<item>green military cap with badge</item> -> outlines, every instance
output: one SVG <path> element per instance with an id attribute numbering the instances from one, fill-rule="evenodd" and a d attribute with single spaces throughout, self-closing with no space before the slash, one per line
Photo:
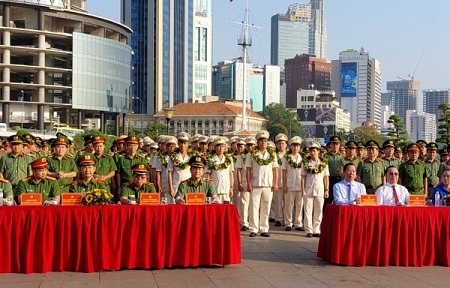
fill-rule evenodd
<path id="1" fill-rule="evenodd" d="M 379 142 L 377 142 L 373 140 L 370 140 L 366 142 L 365 146 L 366 148 L 370 148 L 379 149 L 380 147 L 378 143 Z"/>
<path id="2" fill-rule="evenodd" d="M 357 143 L 355 141 L 351 140 L 349 142 L 348 140 L 345 144 L 345 148 L 355 148 L 356 150 L 357 146 Z"/>
<path id="3" fill-rule="evenodd" d="M 52 146 L 62 145 L 69 146 L 70 142 L 70 141 L 67 137 L 61 136 L 58 137 L 53 141 Z"/>
<path id="4" fill-rule="evenodd" d="M 198 167 L 202 168 L 206 166 L 206 161 L 204 157 L 198 156 L 193 156 L 195 157 L 191 157 L 189 161 L 189 165 L 192 167 Z"/>
<path id="5" fill-rule="evenodd" d="M 341 137 L 335 135 L 330 137 L 329 143 L 341 143 L 342 140 Z"/>
<path id="6" fill-rule="evenodd" d="M 416 152 L 416 151 L 420 151 L 420 148 L 418 144 L 416 143 L 412 143 L 407 146 L 407 151 Z"/>
<path id="7" fill-rule="evenodd" d="M 361 142 L 357 142 L 357 148 L 366 148 L 365 143 Z"/>
<path id="8" fill-rule="evenodd" d="M 149 166 L 145 163 L 137 163 L 132 166 L 131 169 L 133 173 L 134 174 L 138 174 L 143 175 L 147 174 L 150 170 Z"/>
<path id="9" fill-rule="evenodd" d="M 426 144 L 427 151 L 428 150 L 436 150 L 436 151 L 438 150 L 438 146 L 437 143 L 433 142 L 430 142 Z"/>
<path id="10" fill-rule="evenodd" d="M 130 136 L 126 138 L 125 137 L 125 142 L 128 144 L 139 144 L 140 139 L 139 138 L 139 137 L 134 136 Z"/>
<path id="11" fill-rule="evenodd" d="M 16 135 L 9 136 L 7 139 L 7 141 L 13 145 L 18 144 L 23 144 L 24 142 L 24 138 L 21 136 L 16 134 Z"/>
<path id="12" fill-rule="evenodd" d="M 46 157 L 41 157 L 37 159 L 30 163 L 31 168 L 34 169 L 47 168 L 48 166 L 48 162 Z"/>
<path id="13" fill-rule="evenodd" d="M 385 141 L 384 141 L 382 146 L 383 148 L 383 149 L 387 147 L 390 147 L 395 148 L 396 144 L 395 146 L 395 141 L 390 139 Z"/>
<path id="14" fill-rule="evenodd" d="M 94 155 L 90 153 L 84 153 L 80 155 L 78 161 L 78 166 L 83 166 L 96 165 L 96 159 Z"/>

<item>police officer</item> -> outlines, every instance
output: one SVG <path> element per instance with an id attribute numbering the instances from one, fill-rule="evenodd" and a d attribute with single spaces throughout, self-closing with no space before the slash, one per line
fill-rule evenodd
<path id="1" fill-rule="evenodd" d="M 61 191 L 58 182 L 55 178 L 47 175 L 48 171 L 48 162 L 46 157 L 42 157 L 35 160 L 31 163 L 32 176 L 25 178 L 18 182 L 16 196 L 19 196 L 23 193 L 42 193 L 42 198 L 43 204 L 46 204 L 50 198 L 54 198 L 54 200 L 60 203 L 60 199 Z M 20 204 L 20 197 L 18 197 L 19 201 Z"/>
<path id="2" fill-rule="evenodd" d="M 96 178 L 106 185 L 108 192 L 112 191 L 110 185 L 115 181 L 111 181 L 115 175 L 117 168 L 116 164 L 113 158 L 113 152 L 105 152 L 105 145 L 106 139 L 102 136 L 94 136 L 91 141 L 95 152 L 94 153 L 96 160 L 95 178 Z"/>
<path id="3" fill-rule="evenodd" d="M 428 176 L 428 181 L 427 194 L 428 198 L 429 198 L 434 187 L 436 187 L 439 183 L 439 177 L 437 176 L 440 165 L 440 160 L 436 159 L 437 151 L 438 148 L 437 143 L 431 142 L 430 142 L 426 145 L 427 151 L 427 157 L 425 161 L 425 165 L 427 170 Z"/>
<path id="4" fill-rule="evenodd" d="M 149 172 L 150 172 L 150 168 L 148 164 L 144 163 L 138 163 L 133 165 L 131 169 L 133 174 L 133 181 L 126 183 L 121 187 L 120 202 L 123 204 L 128 204 L 132 201 L 139 201 L 141 193 L 156 193 L 155 187 L 153 183 L 147 181 Z"/>
<path id="5" fill-rule="evenodd" d="M 428 175 L 425 163 L 419 160 L 420 148 L 418 144 L 414 143 L 407 146 L 408 152 L 408 160 L 400 165 L 399 170 L 399 183 L 407 188 L 410 194 L 420 195 L 424 194 L 428 185 Z"/>
<path id="6" fill-rule="evenodd" d="M 117 187 L 121 187 L 125 183 L 133 181 L 132 170 L 133 165 L 139 163 L 146 163 L 147 159 L 146 159 L 145 155 L 138 153 L 139 145 L 139 138 L 135 136 L 130 136 L 125 139 L 125 149 L 126 153 L 118 157 L 117 166 Z M 120 195 L 120 191 L 116 191 L 116 197 Z"/>
<path id="7" fill-rule="evenodd" d="M 357 145 L 357 149 L 356 153 L 358 158 L 362 160 L 366 158 L 366 152 L 367 152 L 366 150 L 365 143 L 361 142 L 358 142 Z"/>
<path id="8" fill-rule="evenodd" d="M 384 166 L 387 167 L 394 166 L 398 168 L 400 166 L 401 162 L 399 159 L 395 158 L 394 154 L 395 150 L 395 142 L 392 140 L 387 140 L 383 143 L 384 157 L 382 158 Z"/>
<path id="9" fill-rule="evenodd" d="M 427 147 L 426 149 L 427 142 L 423 140 L 419 140 L 415 143 L 419 145 L 419 160 L 423 162 L 424 162 L 427 157 Z"/>
<path id="10" fill-rule="evenodd" d="M 78 192 L 76 193 L 92 191 L 94 189 L 103 189 L 109 192 L 109 186 L 105 184 L 105 182 L 103 179 L 94 177 L 96 172 L 96 158 L 93 154 L 89 153 L 85 153 L 79 157 L 77 165 L 80 172 L 80 179 L 72 182 L 69 188 L 69 192 Z"/>
<path id="11" fill-rule="evenodd" d="M 211 181 L 202 177 L 205 171 L 206 161 L 203 157 L 197 155 L 189 159 L 189 162 L 191 177 L 185 181 L 182 182 L 178 187 L 177 192 L 175 196 L 175 204 L 185 204 L 185 198 L 187 193 L 205 193 L 207 197 L 211 197 L 213 201 L 217 199 L 217 196 L 215 188 Z"/>
<path id="12" fill-rule="evenodd" d="M 357 181 L 362 183 L 365 185 L 367 194 L 374 194 L 377 188 L 385 183 L 384 174 L 385 169 L 382 160 L 378 158 L 379 145 L 376 141 L 370 140 L 365 143 L 365 146 L 367 150 L 367 157 L 358 164 L 357 171 Z"/>
<path id="13" fill-rule="evenodd" d="M 341 139 L 339 136 L 331 136 L 329 143 L 330 145 L 329 152 L 323 156 L 328 160 L 328 167 L 330 175 L 329 178 L 329 189 L 333 189 L 333 185 L 341 181 L 341 177 L 340 172 L 343 155 L 340 153 Z M 325 205 L 330 204 L 334 201 L 333 194 L 334 193 L 330 193 L 328 198 L 325 201 Z"/>
<path id="14" fill-rule="evenodd" d="M 356 154 L 357 144 L 356 142 L 351 140 L 352 141 L 347 141 L 345 144 L 345 153 L 344 157 L 342 157 L 340 165 L 340 176 L 343 178 L 344 169 L 343 169 L 346 164 L 350 163 L 354 164 L 355 168 L 358 167 L 359 162 L 361 161 L 357 156 Z"/>
<path id="15" fill-rule="evenodd" d="M 53 143 L 54 152 L 52 156 L 47 158 L 48 164 L 48 175 L 57 179 L 59 183 L 62 192 L 69 192 L 69 187 L 73 179 L 73 178 L 77 176 L 78 169 L 75 161 L 69 153 L 68 149 L 69 143 L 69 139 L 63 136 L 58 136 Z"/>

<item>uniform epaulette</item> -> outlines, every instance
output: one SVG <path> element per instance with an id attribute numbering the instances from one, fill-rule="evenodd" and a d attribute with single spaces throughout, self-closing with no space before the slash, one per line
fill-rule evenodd
<path id="1" fill-rule="evenodd" d="M 146 158 L 146 154 L 141 153 L 137 153 L 137 156 L 144 158 Z"/>
<path id="2" fill-rule="evenodd" d="M 214 181 L 212 179 L 208 178 L 203 178 L 203 181 L 204 179 L 207 183 L 208 182 L 212 183 Z"/>
<path id="3" fill-rule="evenodd" d="M 67 152 L 64 156 L 63 158 L 68 159 L 74 159 L 75 157 L 75 155 L 69 152 Z"/>
<path id="4" fill-rule="evenodd" d="M 185 181 L 180 182 L 180 184 L 186 183 L 188 180 L 183 180 Z"/>
<path id="5" fill-rule="evenodd" d="M 0 182 L 7 183 L 9 182 L 9 180 L 4 178 L 0 178 Z"/>
<path id="6" fill-rule="evenodd" d="M 36 158 L 37 156 L 33 154 L 29 153 L 24 153 L 24 155 L 32 157 L 32 158 Z"/>
<path id="7" fill-rule="evenodd" d="M 31 179 L 31 176 L 23 178 L 20 180 L 23 182 L 25 182 Z"/>
<path id="8" fill-rule="evenodd" d="M 75 185 L 81 182 L 78 180 L 73 180 L 71 183 L 71 185 Z"/>
<path id="9" fill-rule="evenodd" d="M 58 179 L 54 178 L 56 177 L 46 176 L 46 179 L 53 180 L 51 181 L 55 181 Z"/>
<path id="10" fill-rule="evenodd" d="M 145 185 L 150 186 L 154 186 L 154 184 L 150 182 L 146 182 L 148 183 L 145 183 Z"/>
<path id="11" fill-rule="evenodd" d="M 105 153 L 106 155 L 111 157 L 115 155 L 114 154 L 112 151 L 109 151 Z"/>
<path id="12" fill-rule="evenodd" d="M 124 186 L 128 186 L 134 183 L 132 182 L 127 182 L 122 185 Z"/>
<path id="13" fill-rule="evenodd" d="M 95 178 L 96 182 L 101 183 L 105 183 L 105 180 L 104 180 L 100 178 Z"/>

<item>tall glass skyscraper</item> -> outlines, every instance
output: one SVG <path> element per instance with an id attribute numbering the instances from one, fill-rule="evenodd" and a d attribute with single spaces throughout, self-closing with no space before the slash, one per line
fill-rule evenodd
<path id="1" fill-rule="evenodd" d="M 133 50 L 132 64 L 134 68 L 132 75 L 134 84 L 131 88 L 135 113 L 153 114 L 165 107 L 169 107 L 184 102 L 191 102 L 205 95 L 209 95 L 211 90 L 210 77 L 210 70 L 206 67 L 211 67 L 212 43 L 211 18 L 212 0 L 156 0 L 152 1 L 138 0 L 121 0 L 121 22 L 129 26 L 133 31 L 131 38 L 131 46 Z"/>

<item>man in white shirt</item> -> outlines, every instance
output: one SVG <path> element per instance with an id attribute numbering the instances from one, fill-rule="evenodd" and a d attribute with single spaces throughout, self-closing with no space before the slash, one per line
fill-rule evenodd
<path id="1" fill-rule="evenodd" d="M 358 205 L 360 202 L 360 195 L 367 195 L 365 185 L 359 182 L 355 182 L 356 176 L 356 166 L 352 162 L 345 164 L 343 168 L 343 172 L 344 180 L 337 183 L 333 186 L 334 204 L 351 204 L 355 201 Z"/>
<path id="2" fill-rule="evenodd" d="M 408 190 L 404 186 L 397 184 L 399 177 L 399 171 L 397 167 L 393 166 L 389 166 L 386 170 L 385 174 L 387 183 L 378 188 L 375 193 L 377 196 L 377 205 L 404 205 L 409 204 L 409 194 Z"/>

